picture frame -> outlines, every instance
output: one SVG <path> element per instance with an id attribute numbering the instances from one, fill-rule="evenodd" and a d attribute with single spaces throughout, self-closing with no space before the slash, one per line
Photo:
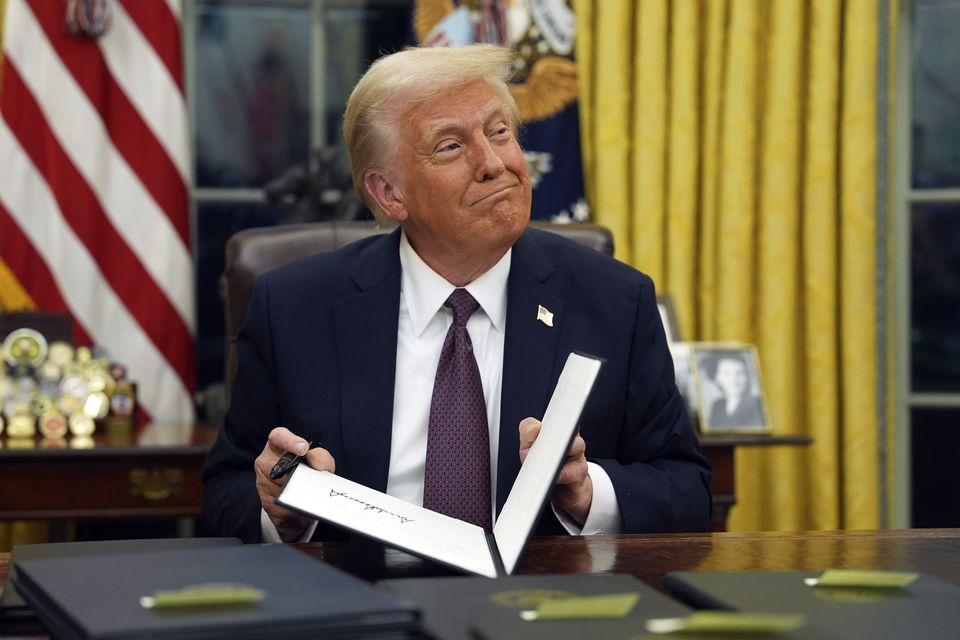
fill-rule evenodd
<path id="1" fill-rule="evenodd" d="M 678 341 L 667 344 L 669 349 L 673 363 L 675 375 L 675 381 L 679 392 L 684 401 L 692 421 L 696 421 L 700 411 L 698 387 L 694 375 L 695 368 L 693 362 L 693 343 Z"/>
<path id="2" fill-rule="evenodd" d="M 693 347 L 693 375 L 697 386 L 699 423 L 701 434 L 739 433 L 744 434 L 767 434 L 772 431 L 767 404 L 763 390 L 762 379 L 756 347 L 752 344 L 736 343 L 695 343 Z"/>
<path id="3" fill-rule="evenodd" d="M 682 339 L 675 309 L 670 294 L 659 294 L 657 297 L 657 304 L 663 326 L 668 344 L 681 341 Z"/>

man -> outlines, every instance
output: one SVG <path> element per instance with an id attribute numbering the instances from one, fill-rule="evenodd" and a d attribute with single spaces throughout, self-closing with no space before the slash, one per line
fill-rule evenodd
<path id="1" fill-rule="evenodd" d="M 270 480 L 269 471 L 284 452 L 306 453 L 306 463 L 460 518 L 457 508 L 478 516 L 487 529 L 509 492 L 568 354 L 577 349 L 606 359 L 537 533 L 700 530 L 707 528 L 710 510 L 709 473 L 676 387 L 651 280 L 630 267 L 550 233 L 527 229 L 532 187 L 516 136 L 517 110 L 505 83 L 511 53 L 493 45 L 446 49 L 410 49 L 374 63 L 351 94 L 343 125 L 357 190 L 382 222 L 396 223 L 401 229 L 289 265 L 259 279 L 238 343 L 239 363 L 230 410 L 205 467 L 204 513 L 209 532 L 251 540 L 290 541 L 329 536 L 333 532 L 273 503 L 285 480 Z M 436 452 L 437 432 L 450 421 L 442 400 L 449 340 L 457 354 L 467 353 L 474 382 L 455 382 L 483 396 L 453 409 L 482 408 L 469 422 L 484 456 L 452 481 L 455 487 L 434 486 L 456 456 Z M 451 491 L 471 493 L 470 505 L 443 506 Z M 453 320 L 460 304 L 453 299 L 472 301 L 468 319 Z"/>

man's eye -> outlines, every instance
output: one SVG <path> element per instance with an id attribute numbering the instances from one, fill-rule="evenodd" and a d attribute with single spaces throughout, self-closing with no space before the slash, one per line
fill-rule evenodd
<path id="1" fill-rule="evenodd" d="M 450 152 L 455 151 L 460 148 L 459 143 L 450 143 L 440 146 L 437 150 L 438 153 Z"/>
<path id="2" fill-rule="evenodd" d="M 509 135 L 510 131 L 508 127 L 505 126 L 494 130 L 493 135 L 495 137 L 503 137 Z"/>

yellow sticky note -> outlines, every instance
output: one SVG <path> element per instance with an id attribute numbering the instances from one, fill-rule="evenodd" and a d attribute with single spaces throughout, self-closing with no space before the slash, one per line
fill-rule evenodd
<path id="1" fill-rule="evenodd" d="M 808 586 L 825 587 L 859 587 L 882 588 L 903 588 L 917 579 L 918 574 L 909 572 L 880 571 L 870 570 L 846 570 L 834 569 L 825 571 L 819 578 L 808 578 L 804 580 Z"/>
<path id="2" fill-rule="evenodd" d="M 664 618 L 647 620 L 646 627 L 648 631 L 659 634 L 681 632 L 720 633 L 782 633 L 795 630 L 805 625 L 806 617 L 798 614 L 780 614 L 716 611 L 698 611 L 684 618 Z"/>
<path id="3" fill-rule="evenodd" d="M 151 595 L 140 597 L 141 606 L 148 609 L 158 609 L 196 607 L 249 605 L 260 601 L 266 596 L 264 591 L 251 586 L 240 584 L 211 584 L 193 585 L 177 590 L 158 591 Z"/>
<path id="4" fill-rule="evenodd" d="M 531 621 L 538 620 L 610 618 L 622 618 L 629 614 L 640 597 L 638 593 L 623 593 L 547 599 L 539 604 L 536 610 L 523 611 L 520 615 L 525 620 Z"/>

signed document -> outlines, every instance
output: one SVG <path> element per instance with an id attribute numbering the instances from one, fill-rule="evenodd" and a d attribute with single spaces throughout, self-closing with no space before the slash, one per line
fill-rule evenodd
<path id="1" fill-rule="evenodd" d="M 568 358 L 542 420 L 542 431 L 529 451 L 494 527 L 492 536 L 472 524 L 434 512 L 324 471 L 317 471 L 304 464 L 296 468 L 277 499 L 278 504 L 316 518 L 328 521 L 398 548 L 471 573 L 491 577 L 511 574 L 520 558 L 576 432 L 580 416 L 602 363 L 598 358 L 572 353 Z"/>

